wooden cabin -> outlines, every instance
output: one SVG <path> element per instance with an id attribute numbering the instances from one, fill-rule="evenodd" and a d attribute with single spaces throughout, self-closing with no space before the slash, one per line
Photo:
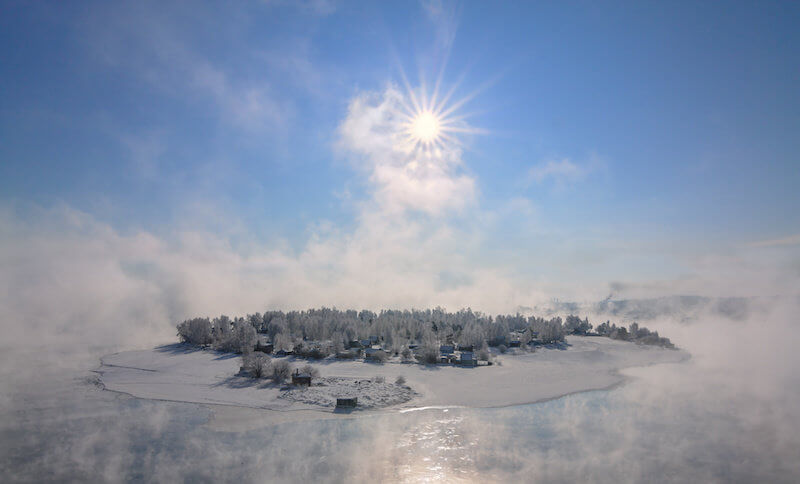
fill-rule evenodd
<path id="1" fill-rule="evenodd" d="M 357 397 L 353 397 L 351 398 L 337 398 L 336 405 L 337 408 L 355 408 L 357 405 Z"/>
<path id="2" fill-rule="evenodd" d="M 310 386 L 312 378 L 310 374 L 306 373 L 300 373 L 299 370 L 295 370 L 294 374 L 292 374 L 292 385 L 303 385 Z"/>

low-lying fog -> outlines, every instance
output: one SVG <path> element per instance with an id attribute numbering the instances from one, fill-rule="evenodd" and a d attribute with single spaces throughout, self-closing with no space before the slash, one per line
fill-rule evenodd
<path id="1" fill-rule="evenodd" d="M 496 409 L 443 409 L 268 424 L 270 419 L 243 410 L 235 428 L 208 424 L 215 410 L 191 404 L 141 400 L 101 390 L 91 370 L 98 365 L 97 357 L 113 348 L 98 347 L 84 353 L 71 351 L 69 345 L 28 346 L 4 350 L 0 459 L 4 481 L 136 480 L 149 481 L 312 481 L 381 480 L 503 481 L 698 482 L 731 481 L 796 482 L 800 474 L 800 384 L 797 373 L 797 331 L 792 327 L 800 308 L 796 301 L 783 300 L 751 309 L 749 319 L 737 321 L 710 315 L 688 324 L 664 320 L 647 323 L 693 354 L 691 362 L 627 370 L 630 382 L 614 390 L 583 393 L 543 403 Z M 236 409 L 226 409 L 228 421 Z"/>

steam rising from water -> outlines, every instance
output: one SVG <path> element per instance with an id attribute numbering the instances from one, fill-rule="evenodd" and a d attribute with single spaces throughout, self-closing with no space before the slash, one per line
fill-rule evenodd
<path id="1" fill-rule="evenodd" d="M 16 380 L 0 415 L 0 466 L 7 481 L 171 481 L 187 479 L 199 482 L 218 480 L 248 482 L 276 481 L 359 482 L 382 480 L 401 482 L 502 482 L 506 481 L 693 482 L 750 481 L 793 482 L 800 474 L 795 456 L 800 454 L 800 442 L 797 386 L 766 394 L 735 374 L 723 379 L 710 355 L 700 355 L 689 362 L 628 370 L 629 383 L 615 390 L 583 393 L 539 404 L 496 409 L 438 408 L 405 413 L 357 414 L 355 418 L 314 419 L 271 424 L 268 412 L 254 419 L 252 410 L 242 410 L 236 430 L 208 424 L 215 410 L 191 404 L 139 400 L 99 389 L 86 371 L 52 368 Z"/>

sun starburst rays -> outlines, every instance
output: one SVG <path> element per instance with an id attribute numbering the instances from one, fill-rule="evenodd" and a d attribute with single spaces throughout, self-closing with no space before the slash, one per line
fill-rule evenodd
<path id="1" fill-rule="evenodd" d="M 402 103 L 402 108 L 399 114 L 400 122 L 400 131 L 399 136 L 403 150 L 417 155 L 422 154 L 438 157 L 445 150 L 449 147 L 462 147 L 459 134 L 478 134 L 484 131 L 471 127 L 466 121 L 467 115 L 456 115 L 457 110 L 473 97 L 473 94 L 448 105 L 455 88 L 452 88 L 442 97 L 438 78 L 433 93 L 428 93 L 424 83 L 416 90 L 411 88 L 404 75 L 403 80 L 407 90 Z"/>

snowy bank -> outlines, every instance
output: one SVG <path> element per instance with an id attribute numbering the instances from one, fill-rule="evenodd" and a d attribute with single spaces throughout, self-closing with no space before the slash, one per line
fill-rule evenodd
<path id="1" fill-rule="evenodd" d="M 432 406 L 495 407 L 531 403 L 583 391 L 609 388 L 624 381 L 619 371 L 625 368 L 682 361 L 689 357 L 686 352 L 639 345 L 605 338 L 569 336 L 566 349 L 540 348 L 535 352 L 498 356 L 498 364 L 489 367 L 469 368 L 446 366 L 432 366 L 396 362 L 379 364 L 356 361 L 323 360 L 315 362 L 285 358 L 297 366 L 310 364 L 320 371 L 324 385 L 296 388 L 274 385 L 268 380 L 255 380 L 237 375 L 242 360 L 237 356 L 180 345 L 171 345 L 148 350 L 123 352 L 103 357 L 99 371 L 105 388 L 143 398 L 280 410 L 329 410 L 336 398 L 357 396 L 363 408 L 393 407 L 403 409 Z M 406 378 L 407 385 L 393 384 L 398 376 Z M 382 376 L 386 383 L 374 381 Z"/>
<path id="2" fill-rule="evenodd" d="M 407 402 L 419 395 L 407 385 L 402 385 L 369 379 L 346 377 L 324 377 L 317 380 L 310 387 L 300 386 L 294 387 L 282 392 L 279 398 L 302 403 L 331 408 L 335 407 L 337 398 L 358 398 L 358 407 L 363 409 L 387 407 Z"/>

